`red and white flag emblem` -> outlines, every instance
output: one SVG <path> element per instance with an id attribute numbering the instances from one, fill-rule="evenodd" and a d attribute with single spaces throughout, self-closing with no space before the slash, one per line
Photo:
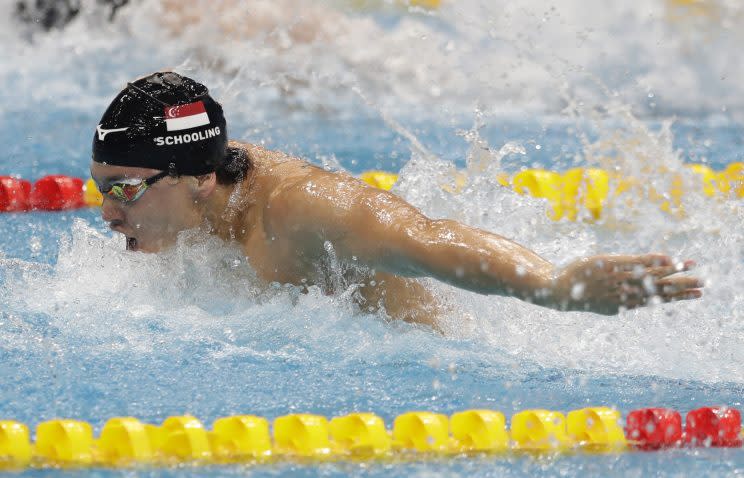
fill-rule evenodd
<path id="1" fill-rule="evenodd" d="M 209 124 L 210 121 L 202 101 L 199 101 L 188 104 L 175 106 L 170 106 L 164 108 L 167 131 L 175 131 L 193 128 Z"/>

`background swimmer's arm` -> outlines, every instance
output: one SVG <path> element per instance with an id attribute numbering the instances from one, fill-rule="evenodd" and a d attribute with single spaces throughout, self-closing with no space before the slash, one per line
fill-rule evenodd
<path id="1" fill-rule="evenodd" d="M 689 262 L 680 268 L 674 266 L 668 256 L 660 255 L 624 256 L 597 256 L 580 260 L 560 269 L 530 250 L 504 237 L 450 220 L 432 220 L 394 194 L 367 186 L 353 178 L 320 171 L 282 191 L 272 202 L 279 226 L 288 236 L 292 236 L 295 247 L 324 251 L 325 244 L 331 244 L 339 257 L 349 262 L 356 261 L 370 267 L 409 277 L 430 276 L 459 287 L 480 293 L 512 296 L 548 307 L 566 310 L 584 310 L 613 314 L 622 306 L 630 308 L 644 304 L 649 297 L 657 293 L 667 300 L 699 297 L 699 291 L 690 290 L 703 285 L 696 279 L 689 277 L 669 278 L 665 276 L 689 268 Z M 642 282 L 648 277 L 652 279 L 648 288 Z"/>

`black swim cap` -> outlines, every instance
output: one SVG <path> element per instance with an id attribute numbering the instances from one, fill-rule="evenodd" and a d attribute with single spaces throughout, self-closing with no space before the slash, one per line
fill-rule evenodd
<path id="1" fill-rule="evenodd" d="M 172 72 L 158 72 L 129 84 L 111 103 L 98 124 L 93 142 L 93 161 L 113 165 L 150 168 L 167 171 L 177 175 L 200 175 L 215 171 L 224 161 L 227 148 L 227 138 L 226 123 L 221 106 L 210 95 L 205 86 L 191 79 Z"/>

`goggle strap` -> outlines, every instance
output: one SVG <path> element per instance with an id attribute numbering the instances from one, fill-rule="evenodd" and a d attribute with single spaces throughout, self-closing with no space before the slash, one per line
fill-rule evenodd
<path id="1" fill-rule="evenodd" d="M 170 171 L 164 171 L 162 172 L 157 174 L 144 180 L 144 183 L 148 186 L 150 186 L 158 181 L 163 178 L 170 175 Z"/>

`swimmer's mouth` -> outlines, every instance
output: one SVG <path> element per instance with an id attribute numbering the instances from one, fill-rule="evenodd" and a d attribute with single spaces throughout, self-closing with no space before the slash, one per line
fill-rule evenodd
<path id="1" fill-rule="evenodd" d="M 126 249 L 132 251 L 136 251 L 137 247 L 137 239 L 133 237 L 127 237 L 126 242 Z"/>

